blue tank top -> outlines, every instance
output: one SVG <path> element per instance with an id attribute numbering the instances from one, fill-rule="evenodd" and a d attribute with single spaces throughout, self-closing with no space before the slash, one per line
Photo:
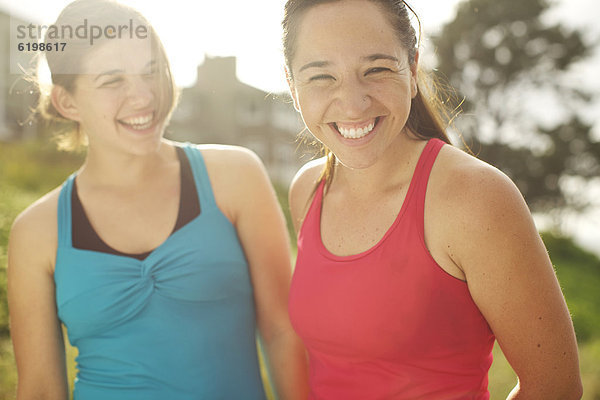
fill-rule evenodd
<path id="1" fill-rule="evenodd" d="M 78 349 L 77 366 L 78 371 L 74 389 L 74 400 L 231 399 L 265 399 L 260 375 L 256 343 L 256 331 L 253 292 L 246 259 L 234 227 L 217 207 L 201 153 L 198 149 L 185 145 L 185 152 L 190 161 L 201 207 L 201 214 L 172 234 L 143 261 L 131 257 L 74 248 L 71 235 L 71 193 L 75 174 L 66 180 L 62 188 L 58 204 L 58 245 L 54 275 L 58 316 L 67 328 L 70 343 Z"/>

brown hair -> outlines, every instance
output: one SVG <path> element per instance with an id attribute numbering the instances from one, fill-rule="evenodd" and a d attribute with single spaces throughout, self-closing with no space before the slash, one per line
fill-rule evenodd
<path id="1" fill-rule="evenodd" d="M 441 98 L 440 90 L 442 86 L 432 77 L 419 70 L 417 95 L 412 99 L 411 108 L 407 123 L 410 130 L 418 137 L 422 139 L 437 138 L 451 145 L 445 130 L 452 121 L 454 112 L 447 107 L 447 98 Z M 418 46 L 418 42 L 416 33 L 410 22 L 409 10 L 415 15 L 418 21 L 420 31 L 420 20 L 412 8 L 402 0 L 367 0 L 379 5 L 385 13 L 396 32 L 398 39 L 407 50 L 410 64 L 414 65 Z M 284 17 L 282 22 L 284 57 L 290 79 L 294 79 L 291 73 L 291 63 L 294 55 L 297 32 L 303 15 L 308 9 L 321 4 L 336 2 L 342 0 L 287 0 L 284 10 Z M 327 147 L 321 146 L 326 158 L 326 165 L 319 180 L 325 179 L 328 185 L 332 181 L 335 163 L 335 156 Z"/>
<path id="2" fill-rule="evenodd" d="M 157 119 L 164 119 L 168 121 L 177 102 L 178 95 L 164 47 L 154 29 L 141 13 L 130 7 L 111 0 L 75 0 L 64 8 L 53 25 L 57 27 L 69 26 L 73 29 L 85 20 L 88 24 L 102 27 L 124 25 L 132 22 L 146 27 L 152 50 L 159 54 L 156 58 L 159 87 Z M 52 85 L 59 85 L 69 92 L 74 92 L 76 79 L 81 72 L 81 68 L 85 59 L 95 47 L 112 39 L 104 37 L 95 40 L 92 44 L 87 36 L 83 39 L 77 36 L 70 35 L 70 37 L 62 37 L 60 41 L 65 42 L 64 51 L 44 52 L 50 72 Z M 49 122 L 66 127 L 58 136 L 58 147 L 65 150 L 75 150 L 86 144 L 87 140 L 78 123 L 63 117 L 54 107 L 50 98 L 51 88 L 44 87 L 38 78 L 36 82 L 40 92 L 40 98 L 37 109 L 42 118 Z M 46 36 L 51 31 L 47 29 Z"/>

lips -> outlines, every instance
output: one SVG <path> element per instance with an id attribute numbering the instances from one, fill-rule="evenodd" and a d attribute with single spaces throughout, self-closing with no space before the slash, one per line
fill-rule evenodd
<path id="1" fill-rule="evenodd" d="M 375 118 L 357 123 L 350 123 L 336 122 L 332 124 L 337 132 L 342 136 L 347 139 L 359 139 L 367 135 L 372 131 L 379 121 L 380 117 Z"/>

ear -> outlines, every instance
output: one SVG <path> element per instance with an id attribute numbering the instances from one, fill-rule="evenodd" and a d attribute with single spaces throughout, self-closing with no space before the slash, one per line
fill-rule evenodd
<path id="1" fill-rule="evenodd" d="M 285 72 L 286 80 L 287 81 L 291 96 L 293 100 L 293 104 L 296 111 L 300 112 L 300 109 L 295 88 L 291 74 L 287 67 L 284 68 Z"/>
<path id="2" fill-rule="evenodd" d="M 51 92 L 51 101 L 54 107 L 64 118 L 79 122 L 81 118 L 78 109 L 71 93 L 69 93 L 66 89 L 59 85 L 54 85 Z"/>
<path id="3" fill-rule="evenodd" d="M 414 61 L 410 67 L 411 73 L 411 97 L 414 99 L 418 92 L 418 84 L 417 86 L 418 78 L 418 69 L 419 53 L 418 50 L 415 54 L 415 58 Z"/>

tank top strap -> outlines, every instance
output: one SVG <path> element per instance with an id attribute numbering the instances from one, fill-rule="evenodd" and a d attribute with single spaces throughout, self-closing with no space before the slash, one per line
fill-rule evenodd
<path id="1" fill-rule="evenodd" d="M 200 202 L 201 209 L 206 209 L 216 207 L 216 203 L 208 174 L 204 160 L 200 150 L 190 143 L 185 143 L 183 147 L 190 162 L 196 188 Z"/>
<path id="2" fill-rule="evenodd" d="M 72 247 L 72 226 L 71 203 L 71 198 L 74 180 L 76 176 L 76 173 L 72 173 L 63 184 L 59 196 L 57 214 L 58 238 L 58 246 L 61 247 L 63 246 L 68 247 Z"/>
<path id="3" fill-rule="evenodd" d="M 439 139 L 434 138 L 429 140 L 425 148 L 424 148 L 415 170 L 414 175 L 415 185 L 412 200 L 418 223 L 419 230 L 422 234 L 424 231 L 424 210 L 425 200 L 428 182 L 431 171 L 438 154 L 445 143 Z"/>

